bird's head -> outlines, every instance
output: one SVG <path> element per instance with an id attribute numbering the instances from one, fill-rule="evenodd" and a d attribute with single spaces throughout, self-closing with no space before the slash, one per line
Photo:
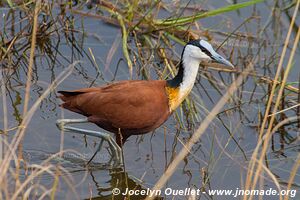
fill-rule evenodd
<path id="1" fill-rule="evenodd" d="M 205 60 L 210 61 L 210 60 L 216 62 L 232 67 L 234 67 L 232 63 L 231 63 L 216 52 L 213 48 L 211 44 L 206 41 L 202 39 L 198 39 L 200 40 L 193 40 L 187 43 L 184 50 L 183 55 L 183 60 L 185 59 L 189 59 L 193 58 L 199 61 L 200 62 Z"/>

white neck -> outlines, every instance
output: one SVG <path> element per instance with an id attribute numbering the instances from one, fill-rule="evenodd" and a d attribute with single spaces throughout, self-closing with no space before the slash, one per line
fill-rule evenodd
<path id="1" fill-rule="evenodd" d="M 189 51 L 185 51 L 182 58 L 183 76 L 183 78 L 181 83 L 179 87 L 179 98 L 183 101 L 185 98 L 191 91 L 194 85 L 197 75 L 199 67 L 200 62 L 201 62 L 199 58 L 196 58 L 189 54 Z"/>

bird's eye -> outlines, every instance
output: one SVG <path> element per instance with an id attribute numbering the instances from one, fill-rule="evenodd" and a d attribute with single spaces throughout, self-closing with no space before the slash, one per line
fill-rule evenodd
<path id="1" fill-rule="evenodd" d="M 212 57 L 212 55 L 207 49 L 202 46 L 200 46 L 201 51 L 208 55 L 210 57 Z"/>

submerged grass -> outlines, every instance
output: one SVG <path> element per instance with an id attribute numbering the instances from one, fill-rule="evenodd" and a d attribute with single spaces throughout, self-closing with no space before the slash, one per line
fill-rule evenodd
<path id="1" fill-rule="evenodd" d="M 204 62 L 199 82 L 196 87 L 201 87 L 215 108 L 211 109 L 203 103 L 199 92 L 193 92 L 193 97 L 188 98 L 175 114 L 174 118 L 178 126 L 176 135 L 165 130 L 165 152 L 167 152 L 166 141 L 166 135 L 171 134 L 175 135 L 174 143 L 170 159 L 166 158 L 165 172 L 156 184 L 153 189 L 161 189 L 169 179 L 182 161 L 187 165 L 187 158 L 190 154 L 197 163 L 200 159 L 196 154 L 199 148 L 194 146 L 209 127 L 217 127 L 216 123 L 220 123 L 230 135 L 223 150 L 218 138 L 213 137 L 209 154 L 208 162 L 203 161 L 209 168 L 214 156 L 214 145 L 218 144 L 225 154 L 235 162 L 239 163 L 233 156 L 225 152 L 227 145 L 233 141 L 245 161 L 249 162 L 246 182 L 241 181 L 241 187 L 248 189 L 254 189 L 262 186 L 267 175 L 280 190 L 282 186 L 268 164 L 267 151 L 275 131 L 294 121 L 299 120 L 299 116 L 285 117 L 277 117 L 285 111 L 294 112 L 299 104 L 293 97 L 299 93 L 299 88 L 286 83 L 290 71 L 299 40 L 299 28 L 295 38 L 295 42 L 288 61 L 287 67 L 283 70 L 284 56 L 289 44 L 291 34 L 295 27 L 295 21 L 299 6 L 299 0 L 286 5 L 284 9 L 290 9 L 294 8 L 295 12 L 291 20 L 284 47 L 281 55 L 269 55 L 274 57 L 270 64 L 260 62 L 264 59 L 268 61 L 264 49 L 268 48 L 267 44 L 258 42 L 264 39 L 262 33 L 270 26 L 271 20 L 262 26 L 255 12 L 231 33 L 201 28 L 197 20 L 234 11 L 263 2 L 262 0 L 254 0 L 222 7 L 213 10 L 203 11 L 188 7 L 189 3 L 178 7 L 159 1 L 150 2 L 128 1 L 118 1 L 113 3 L 109 1 L 91 1 L 86 9 L 85 1 L 70 2 L 63 4 L 42 1 L 14 2 L 7 0 L 8 5 L 16 10 L 7 13 L 1 35 L 0 63 L 2 68 L 0 76 L 3 110 L 3 129 L 0 133 L 3 150 L 0 161 L 0 199 L 7 199 L 30 198 L 36 194 L 41 199 L 46 198 L 55 199 L 62 178 L 73 192 L 77 193 L 70 173 L 59 165 L 51 164 L 50 160 L 63 154 L 63 149 L 41 164 L 32 164 L 24 169 L 31 169 L 30 173 L 23 178 L 19 177 L 21 169 L 27 163 L 17 153 L 16 148 L 20 145 L 34 114 L 45 99 L 73 70 L 84 76 L 93 85 L 99 77 L 105 80 L 102 76 L 102 72 L 92 49 L 88 48 L 88 54 L 83 47 L 84 39 L 77 41 L 79 33 L 84 37 L 90 33 L 76 29 L 76 17 L 82 17 L 95 18 L 116 27 L 120 28 L 122 35 L 121 42 L 116 38 L 113 44 L 105 62 L 105 70 L 110 70 L 109 66 L 120 43 L 129 73 L 129 77 L 133 79 L 138 78 L 148 79 L 155 78 L 164 79 L 175 75 L 179 56 L 174 47 L 174 43 L 184 45 L 186 41 L 202 36 L 212 41 L 220 39 L 219 48 L 222 52 L 224 43 L 232 39 L 234 47 L 224 52 L 231 52 L 230 56 L 237 64 L 237 69 L 230 69 L 223 66 Z M 258 83 L 263 84 L 262 88 L 266 91 L 262 99 L 268 98 L 267 106 L 257 116 L 263 117 L 262 121 L 256 120 L 254 126 L 259 129 L 257 145 L 253 152 L 245 152 L 237 137 L 238 128 L 236 124 L 227 123 L 226 119 L 231 117 L 230 113 L 239 110 L 242 117 L 247 123 L 251 123 L 244 106 L 253 103 L 252 99 L 256 92 Z M 53 68 L 55 62 L 60 64 L 59 56 L 70 65 L 59 75 L 54 77 L 51 84 L 29 108 L 30 92 L 35 82 L 37 67 L 35 63 L 41 55 L 46 55 L 49 68 Z M 9 83 L 11 78 L 17 79 L 12 74 L 23 74 L 19 71 L 25 71 L 26 77 L 26 84 L 16 80 L 21 85 L 25 85 L 23 104 L 23 115 L 15 133 L 8 125 L 6 96 L 12 88 Z M 97 73 L 96 78 L 92 79 L 86 75 L 81 63 L 73 61 L 85 56 L 87 57 Z M 298 156 L 287 180 L 287 189 L 292 187 L 298 172 L 300 161 Z M 57 42 L 64 39 L 72 51 L 72 57 L 68 58 L 59 49 L 60 42 L 54 43 L 51 37 L 57 37 Z M 202 168 L 203 182 L 202 190 L 207 190 L 213 172 Z M 248 45 L 259 44 L 256 53 L 250 48 L 245 56 L 239 45 L 240 41 L 247 41 Z M 40 184 L 39 178 L 48 173 L 54 180 L 50 187 Z M 257 36 L 248 34 L 248 25 L 254 20 L 258 21 Z M 221 99 L 215 102 L 215 96 L 210 97 L 210 92 L 200 81 L 208 82 Z M 272 78 L 273 69 L 268 66 L 276 63 L 275 59 L 279 59 L 276 75 Z M 253 77 L 256 87 L 250 89 L 244 84 Z M 28 14 L 20 19 L 14 16 L 17 8 L 20 13 Z M 278 113 L 280 103 L 290 105 L 290 101 L 295 102 L 292 106 L 283 107 Z M 168 13 L 169 17 L 163 18 L 156 17 L 162 12 Z M 183 139 L 177 136 L 181 130 L 187 132 Z M 177 142 L 183 146 L 181 150 L 177 155 Z M 246 100 L 243 93 L 251 93 L 251 98 Z M 275 1 L 273 9 L 275 13 L 279 1 Z M 13 134 L 13 138 L 8 142 L 7 135 Z M 237 32 L 243 27 L 246 33 Z M 119 67 L 112 75 L 114 80 Z M 222 108 L 228 104 L 233 104 L 232 107 Z M 254 198 L 245 195 L 243 199 L 250 199 Z M 228 73 L 237 75 L 236 79 L 234 75 L 226 77 Z M 263 70 L 259 69 L 261 65 L 265 66 Z M 282 135 L 283 139 L 291 136 Z M 189 15 L 184 14 L 187 9 Z M 235 57 L 232 52 L 237 52 Z M 272 99 L 277 96 L 276 101 Z M 286 195 L 284 199 L 290 198 Z M 271 88 L 268 92 L 267 87 Z M 19 28 L 15 27 L 20 24 Z"/>

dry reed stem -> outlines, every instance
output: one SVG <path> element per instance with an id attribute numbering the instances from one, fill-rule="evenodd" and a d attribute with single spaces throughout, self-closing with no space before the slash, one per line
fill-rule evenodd
<path id="1" fill-rule="evenodd" d="M 241 73 L 242 71 L 235 69 L 230 68 L 225 66 L 221 64 L 215 63 L 209 63 L 204 62 L 203 65 L 205 66 L 205 70 L 206 68 L 211 70 L 224 72 L 235 73 Z M 258 78 L 259 81 L 269 84 L 273 84 L 271 85 L 275 84 L 273 83 L 278 84 L 276 85 L 283 83 L 279 80 L 274 80 L 269 77 L 259 74 L 258 74 L 255 72 L 251 72 L 247 75 L 250 76 L 252 76 L 256 78 Z M 289 85 L 285 85 L 285 89 L 286 89 L 295 93 L 297 93 L 299 92 L 299 88 Z"/>
<path id="2" fill-rule="evenodd" d="M 5 154 L 3 161 L 0 166 L 0 183 L 2 179 L 3 180 L 9 168 L 10 164 L 10 160 L 14 157 L 14 153 L 16 150 L 26 129 L 22 127 L 27 127 L 33 115 L 38 108 L 42 100 L 54 89 L 66 78 L 71 74 L 73 67 L 79 62 L 75 62 L 72 64 L 62 72 L 57 77 L 45 91 L 36 101 L 24 117 L 15 135 L 10 144 L 10 151 Z"/>
<path id="3" fill-rule="evenodd" d="M 264 130 L 266 122 L 267 122 L 268 114 L 270 112 L 271 106 L 276 88 L 278 81 L 282 68 L 283 63 L 286 52 L 290 38 L 292 30 L 294 25 L 298 10 L 299 6 L 300 0 L 298 0 L 295 9 L 293 16 L 287 35 L 282 52 L 278 66 L 274 80 L 271 91 L 270 97 L 268 101 L 264 117 L 260 131 L 260 138 L 262 137 Z"/>
<path id="4" fill-rule="evenodd" d="M 201 124 L 197 130 L 194 133 L 185 146 L 174 159 L 169 165 L 168 167 L 162 176 L 157 182 L 153 188 L 153 190 L 158 190 L 162 188 L 175 171 L 178 166 L 181 162 L 188 154 L 191 150 L 192 146 L 196 143 L 203 134 L 213 120 L 221 110 L 234 93 L 242 83 L 245 78 L 248 74 L 253 68 L 253 63 L 250 63 L 249 65 L 244 71 L 230 86 L 226 92 L 211 111 Z M 150 200 L 154 199 L 154 196 L 147 196 L 146 200 Z"/>
<path id="5" fill-rule="evenodd" d="M 43 166 L 35 165 L 35 167 L 39 169 L 36 173 L 30 174 L 18 188 L 14 193 L 11 199 L 13 200 L 18 198 L 19 194 L 23 192 L 25 188 L 28 184 L 31 184 L 31 180 L 32 182 L 34 178 L 46 172 L 53 176 L 53 177 L 55 176 L 51 170 L 49 170 L 53 167 L 51 166 Z"/>
<path id="6" fill-rule="evenodd" d="M 34 188 L 36 184 L 33 184 L 34 179 L 39 176 L 43 174 L 47 173 L 51 176 L 57 181 L 56 179 L 58 178 L 58 174 L 54 172 L 55 171 L 57 172 L 58 169 L 56 165 L 49 164 L 50 161 L 56 157 L 59 157 L 61 153 L 70 152 L 78 153 L 76 151 L 72 150 L 65 150 L 52 155 L 47 159 L 45 160 L 40 164 L 33 164 L 28 166 L 28 168 L 32 169 L 30 174 L 17 190 L 12 193 L 13 196 L 11 199 L 6 193 L 5 198 L 14 200 L 15 199 L 19 199 L 21 193 L 25 193 L 21 196 L 26 199 L 27 194 L 30 194 L 31 190 Z M 89 173 L 85 173 L 85 175 L 82 179 L 81 181 L 74 185 L 74 180 L 70 173 L 64 168 L 59 166 L 59 170 L 65 173 L 65 174 L 69 176 L 62 176 L 62 177 L 72 191 L 73 193 L 78 195 L 75 189 L 77 186 L 82 184 L 88 174 Z M 56 186 L 54 181 L 53 187 L 48 191 L 42 194 L 39 199 L 43 199 L 42 196 L 51 195 L 52 195 L 54 191 Z M 17 156 L 13 153 L 12 155 L 16 164 L 18 160 Z M 6 142 L 7 147 L 8 151 L 12 151 L 11 146 L 11 145 Z M 11 168 L 9 169 L 10 174 L 15 174 Z M 3 181 L 0 183 L 2 183 L 0 188 L 4 190 Z M 70 179 L 72 182 L 68 181 Z M 59 172 L 61 173 L 59 175 L 63 173 Z"/>
<path id="7" fill-rule="evenodd" d="M 294 121 L 300 120 L 300 116 L 292 116 L 294 117 L 290 117 L 285 119 L 281 121 L 277 124 L 276 125 L 273 129 L 272 128 L 271 134 L 275 133 L 279 128 L 286 124 L 290 123 Z"/>
<path id="8" fill-rule="evenodd" d="M 2 98 L 3 104 L 3 132 L 4 133 L 0 134 L 1 138 L 0 143 L 0 161 L 1 161 L 5 152 L 4 146 L 2 146 L 2 139 L 5 140 L 6 135 L 8 127 L 7 114 L 7 108 L 6 93 L 5 80 L 7 80 L 3 77 L 2 73 L 6 72 L 4 71 L 0 71 L 0 80 L 2 80 L 1 87 Z"/>
<path id="9" fill-rule="evenodd" d="M 267 172 L 267 173 L 274 182 L 277 187 L 278 191 L 279 191 L 281 190 L 280 185 L 276 177 L 268 167 L 264 165 L 262 165 L 263 170 L 266 172 Z M 282 196 L 280 193 L 279 198 L 281 200 L 282 200 Z M 258 162 L 258 160 L 255 161 Z M 262 195 L 261 197 L 263 197 Z"/>
<path id="10" fill-rule="evenodd" d="M 52 188 L 51 194 L 51 198 L 49 199 L 54 200 L 55 198 L 55 196 L 59 182 L 60 172 L 59 168 L 56 168 L 56 170 L 54 182 Z"/>
<path id="11" fill-rule="evenodd" d="M 25 116 L 27 112 L 29 100 L 30 98 L 30 91 L 33 68 L 33 65 L 35 53 L 36 40 L 36 36 L 38 21 L 38 16 L 41 5 L 41 1 L 39 0 L 37 0 L 36 3 L 34 12 L 33 25 L 32 32 L 31 45 L 29 62 L 27 74 L 27 78 L 25 91 L 25 95 L 23 111 L 23 116 Z"/>
<path id="12" fill-rule="evenodd" d="M 268 102 L 266 108 L 265 114 L 261 126 L 259 137 L 261 139 L 263 135 L 264 129 L 266 124 L 273 100 L 274 95 L 276 90 L 276 88 L 281 71 L 284 59 L 291 34 L 295 21 L 297 14 L 300 0 L 298 0 L 294 12 L 293 16 L 287 35 L 282 52 L 278 66 L 272 87 Z M 253 175 L 255 164 L 252 160 L 256 158 L 258 154 L 258 152 L 260 145 L 258 144 L 255 149 L 252 155 L 252 157 L 249 163 L 245 187 L 246 190 L 250 187 L 250 183 Z M 247 200 L 247 196 L 244 196 L 243 200 Z"/>
<path id="13" fill-rule="evenodd" d="M 300 106 L 300 102 L 299 104 L 294 105 L 282 110 L 278 111 L 275 113 L 270 114 L 268 117 L 272 116 L 273 115 L 277 115 L 281 113 L 285 112 L 294 108 L 296 108 Z"/>
<path id="14" fill-rule="evenodd" d="M 35 54 L 36 39 L 36 35 L 38 23 L 38 17 L 41 5 L 41 1 L 39 0 L 38 0 L 35 2 L 35 6 L 33 18 L 33 24 L 31 42 L 30 55 L 28 69 L 27 74 L 27 78 L 25 90 L 24 104 L 23 111 L 23 119 L 27 112 L 30 96 L 31 81 L 32 77 L 33 70 L 33 66 Z M 18 145 L 18 158 L 19 156 L 18 162 L 19 162 L 17 166 L 16 167 L 16 187 L 19 187 L 19 176 L 18 178 L 19 172 L 20 163 L 22 156 L 22 150 L 23 152 L 22 142 L 19 142 Z M 24 135 L 17 135 L 21 138 L 19 139 L 22 140 L 23 136 Z M 26 129 L 25 125 L 20 128 L 25 129 Z"/>
<path id="15" fill-rule="evenodd" d="M 276 113 L 279 105 L 280 104 L 282 95 L 283 95 L 284 87 L 286 83 L 291 67 L 292 69 L 292 64 L 294 57 L 298 44 L 300 36 L 300 28 L 299 26 L 298 30 L 294 45 L 293 46 L 292 50 L 284 75 L 278 94 L 273 110 L 273 113 Z M 269 141 L 271 138 L 271 132 L 275 118 L 276 115 L 271 115 L 271 117 L 268 128 L 266 134 L 266 140 L 263 144 L 262 153 L 261 151 L 260 157 L 260 161 L 258 164 L 258 168 L 257 168 L 253 183 L 252 188 L 254 188 L 257 180 L 261 171 L 261 167 L 267 151 L 268 145 L 269 147 Z M 300 0 L 298 1 L 299 3 L 300 1 Z M 252 197 L 249 198 L 252 199 Z"/>
<path id="16" fill-rule="evenodd" d="M 1 87 L 2 96 L 3 106 L 3 132 L 4 133 L 0 134 L 0 164 L 2 163 L 4 156 L 6 152 L 6 144 L 5 144 L 7 141 L 6 137 L 7 137 L 8 122 L 7 117 L 7 108 L 6 93 L 5 80 L 7 80 L 3 77 L 2 73 L 5 73 L 5 71 L 0 71 L 0 80 L 2 80 Z M 5 182 L 4 180 L 0 185 L 1 185 L 6 188 L 7 188 L 7 178 L 5 178 Z M 6 189 L 5 194 L 8 195 L 8 191 Z M 1 200 L 2 198 L 1 199 L 2 194 L 1 193 L 0 198 Z"/>
<path id="17" fill-rule="evenodd" d="M 290 179 L 289 177 L 288 185 L 286 190 L 290 190 L 291 187 L 295 177 L 300 166 L 300 154 L 298 154 L 297 161 L 294 165 L 290 174 Z M 287 194 L 284 198 L 284 200 L 288 200 L 289 196 Z"/>
<path id="18" fill-rule="evenodd" d="M 279 93 L 274 106 L 273 113 L 277 113 L 277 109 L 281 101 L 281 98 L 284 90 L 284 86 L 287 80 L 288 76 L 289 73 L 292 66 L 292 64 L 296 49 L 299 41 L 300 35 L 300 28 L 299 26 L 295 42 L 288 62 L 287 69 L 286 69 L 280 89 L 278 93 Z M 266 134 L 267 135 L 266 140 L 263 144 L 263 148 L 261 154 L 260 161 L 254 179 L 252 187 L 253 188 L 255 187 L 257 179 L 258 179 L 258 174 L 259 174 L 261 169 L 260 167 L 266 154 L 267 149 L 269 141 L 271 137 L 271 129 L 272 129 L 275 118 L 275 115 L 271 115 L 271 117 L 268 128 Z"/>

